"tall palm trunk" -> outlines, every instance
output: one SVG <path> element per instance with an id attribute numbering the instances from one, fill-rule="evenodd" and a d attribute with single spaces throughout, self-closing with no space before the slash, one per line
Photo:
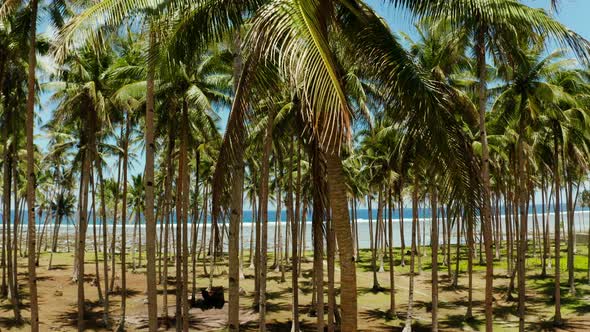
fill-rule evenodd
<path id="1" fill-rule="evenodd" d="M 107 224 L 106 207 L 105 186 L 102 168 L 102 166 L 99 160 L 95 158 L 94 162 L 95 162 L 98 173 L 100 187 L 101 215 L 102 220 L 103 252 L 103 265 L 104 281 L 105 289 L 104 300 L 103 319 L 105 326 L 109 326 L 109 302 L 108 281 L 108 258 L 107 260 L 108 245 Z"/>
<path id="2" fill-rule="evenodd" d="M 301 175 L 301 151 L 299 142 L 297 143 L 297 176 L 295 188 L 295 214 L 294 219 L 291 224 L 292 248 L 292 325 L 291 332 L 299 332 L 300 328 L 299 317 L 299 290 L 298 286 L 299 266 L 299 255 L 298 251 L 299 247 L 298 243 L 300 216 L 300 197 Z M 292 157 L 293 159 L 292 143 L 291 141 L 291 165 L 293 164 Z M 291 186 L 293 181 L 289 180 L 289 191 L 292 192 Z M 292 173 L 290 172 L 290 178 Z"/>
<path id="3" fill-rule="evenodd" d="M 231 208 L 229 232 L 229 246 L 228 250 L 229 254 L 229 296 L 228 325 L 229 331 L 240 331 L 239 314 L 239 297 L 240 279 L 239 242 L 240 230 L 239 225 L 240 225 L 243 207 L 243 200 L 244 172 L 242 151 L 240 150 L 234 160 L 238 161 L 237 167 L 234 167 L 231 190 Z"/>
<path id="4" fill-rule="evenodd" d="M 576 295 L 574 271 L 575 237 L 574 230 L 575 232 L 574 215 L 574 208 L 573 204 L 574 200 L 573 195 L 573 187 L 571 175 L 567 174 L 566 184 L 567 190 L 566 189 L 567 201 L 566 205 L 567 207 L 567 214 L 566 212 L 568 226 L 567 231 L 568 244 L 567 248 L 567 259 L 568 279 L 569 291 L 570 295 L 574 296 Z M 564 164 L 568 170 L 569 169 L 567 166 L 568 163 L 567 158 L 564 157 Z"/>
<path id="5" fill-rule="evenodd" d="M 467 311 L 465 315 L 466 319 L 473 319 L 473 314 L 472 312 L 473 308 L 473 268 L 474 246 L 475 246 L 474 239 L 474 233 L 473 229 L 475 220 L 474 221 L 473 211 L 467 211 L 466 216 L 467 230 L 467 234 L 468 260 L 468 298 Z"/>
<path id="6" fill-rule="evenodd" d="M 416 244 L 416 231 L 418 220 L 418 182 L 417 177 L 414 181 L 412 192 L 412 231 L 411 242 L 410 265 L 409 278 L 408 307 L 407 316 L 403 332 L 411 332 L 412 330 L 413 311 L 414 293 L 414 281 L 415 277 L 414 274 L 415 266 Z"/>
<path id="7" fill-rule="evenodd" d="M 432 213 L 431 232 L 432 262 L 432 306 L 431 310 L 432 326 L 432 332 L 438 332 L 438 244 L 439 240 L 438 238 L 439 234 L 438 227 L 438 212 L 437 189 L 433 187 L 431 198 L 431 209 Z"/>
<path id="8" fill-rule="evenodd" d="M 255 254 L 254 250 L 258 242 L 256 239 L 256 245 L 255 244 L 254 230 L 255 226 L 258 230 L 258 218 L 257 207 L 256 194 L 253 192 L 251 201 L 252 211 L 252 216 L 250 224 L 250 233 L 249 256 L 250 262 L 249 269 L 255 269 L 255 283 L 256 291 L 258 290 L 257 277 L 256 271 L 257 272 L 254 262 L 255 262 Z M 254 300 L 255 302 L 259 299 L 256 296 Z M 254 173 L 252 177 L 255 181 Z M 258 234 L 255 235 L 258 236 Z M 257 311 L 257 306 L 256 309 Z"/>
<path id="9" fill-rule="evenodd" d="M 182 280 L 183 284 L 182 293 L 179 294 L 182 296 L 182 310 L 183 322 L 182 329 L 184 332 L 188 332 L 189 326 L 189 306 L 187 294 L 188 278 L 189 273 L 188 266 L 188 257 L 189 253 L 188 240 L 188 221 L 189 199 L 189 184 L 190 180 L 188 160 L 189 160 L 188 153 L 189 135 L 188 128 L 189 124 L 188 109 L 188 102 L 185 97 L 183 104 L 181 130 L 182 134 L 181 139 L 181 149 L 180 162 L 183 166 L 183 171 L 182 176 L 179 176 L 182 184 L 182 240 L 182 264 L 183 276 Z"/>
<path id="10" fill-rule="evenodd" d="M 7 220 L 6 215 L 3 214 L 2 219 L 2 250 L 0 266 L 2 267 L 2 282 L 0 288 L 0 298 L 6 298 L 8 290 L 6 280 L 6 236 L 6 227 L 7 223 L 3 220 Z M 4 156 L 3 154 L 4 161 L 3 176 L 6 175 L 7 168 L 6 167 L 9 162 L 8 154 L 9 128 L 8 120 L 9 116 L 9 111 L 5 111 L 4 114 L 5 115 L 4 122 L 5 129 L 3 132 L 3 146 Z M 4 77 L 6 66 L 6 61 L 5 56 L 0 56 L 0 77 Z M 2 95 L 4 90 L 3 87 L 4 80 L 0 78 L 0 96 Z M 6 211 L 4 201 L 2 202 L 3 212 Z M 3 198 L 6 193 L 3 191 Z M 6 101 L 7 97 L 2 99 Z"/>
<path id="11" fill-rule="evenodd" d="M 183 277 L 183 261 L 182 257 L 183 251 L 183 244 L 182 240 L 183 234 L 183 195 L 185 164 L 183 156 L 184 154 L 184 144 L 183 140 L 184 136 L 184 124 L 180 123 L 180 146 L 178 160 L 178 169 L 176 181 L 175 210 L 176 210 L 175 219 L 176 247 L 175 256 L 175 279 L 176 281 L 175 312 L 176 332 L 182 331 L 184 319 L 182 310 L 183 306 L 182 302 L 185 297 L 185 286 L 182 279 Z M 179 116 L 183 117 L 184 110 Z M 183 118 L 180 122 L 184 122 Z"/>
<path id="12" fill-rule="evenodd" d="M 332 213 L 331 215 L 334 223 L 334 228 L 339 249 L 339 258 L 341 269 L 341 306 L 342 326 L 348 331 L 357 331 L 357 297 L 356 270 L 354 258 L 354 251 L 352 241 L 352 234 L 349 222 L 349 212 L 347 203 L 346 186 L 345 178 L 343 173 L 342 162 L 337 152 L 332 150 L 326 153 L 326 162 L 328 179 L 329 195 L 329 200 Z"/>
<path id="13" fill-rule="evenodd" d="M 154 60 L 157 53 L 155 30 L 153 24 L 156 22 L 150 22 L 147 83 L 146 106 L 145 129 L 146 158 L 145 173 L 145 211 L 146 227 L 147 267 L 148 323 L 150 332 L 156 332 L 158 327 L 157 316 L 156 253 L 156 221 L 154 217 L 154 155 L 155 151 L 154 132 L 154 83 L 155 65 Z"/>
<path id="14" fill-rule="evenodd" d="M 87 223 L 88 203 L 88 197 L 89 177 L 91 172 L 92 162 L 94 160 L 95 138 L 96 111 L 93 109 L 87 111 L 87 116 L 83 135 L 86 136 L 85 148 L 83 156 L 83 162 L 80 179 L 79 216 L 77 238 L 76 255 L 75 255 L 78 267 L 76 279 L 78 287 L 78 330 L 83 331 L 85 327 L 85 305 L 84 282 L 84 275 L 85 247 Z"/>
<path id="15" fill-rule="evenodd" d="M 401 258 L 401 266 L 404 267 L 405 265 L 405 243 L 404 220 L 404 208 L 402 192 L 402 185 L 403 183 L 401 177 L 400 180 L 399 185 L 400 187 L 398 197 L 399 203 L 398 201 L 400 222 L 399 221 L 400 227 L 400 239 L 401 255 L 400 260 Z"/>
<path id="16" fill-rule="evenodd" d="M 39 235 L 37 250 L 35 262 L 35 264 L 38 268 L 41 252 L 41 248 L 43 244 L 43 239 L 47 237 L 45 236 L 46 232 L 47 224 L 49 223 L 51 212 L 46 210 L 43 225 L 40 236 Z M 46 242 L 47 244 L 47 240 L 46 238 Z"/>
<path id="17" fill-rule="evenodd" d="M 491 229 L 490 200 L 489 152 L 485 120 L 487 96 L 486 77 L 487 75 L 485 41 L 485 32 L 486 28 L 483 24 L 480 24 L 476 33 L 476 51 L 478 74 L 479 81 L 478 92 L 479 123 L 480 129 L 480 138 L 482 149 L 482 157 L 481 172 L 483 184 L 483 194 L 482 219 L 484 231 L 483 230 L 486 264 L 485 309 L 486 331 L 491 332 L 493 329 L 493 297 L 492 293 L 493 287 L 493 257 L 491 245 L 492 238 Z"/>
<path id="18" fill-rule="evenodd" d="M 36 59 L 36 33 L 38 2 L 37 0 L 30 0 L 31 18 L 31 22 L 28 61 L 28 85 L 26 120 L 26 154 L 27 162 L 26 173 L 27 184 L 26 189 L 27 193 L 28 219 L 28 253 L 28 276 L 30 305 L 31 321 L 31 331 L 35 332 L 39 330 L 39 313 L 37 293 L 37 280 L 35 262 L 36 233 L 35 212 L 35 167 L 34 126 L 35 81 Z"/>
<path id="19" fill-rule="evenodd" d="M 543 253 L 541 259 L 541 276 L 547 276 L 547 255 L 549 251 L 548 230 L 547 224 L 545 221 L 545 197 L 547 196 L 547 192 L 545 182 L 545 178 L 544 174 L 541 174 L 541 221 L 543 224 Z"/>
<path id="20" fill-rule="evenodd" d="M 196 301 L 196 265 L 197 261 L 196 256 L 198 237 L 197 222 L 198 218 L 198 208 L 199 186 L 199 174 L 200 156 L 200 152 L 197 148 L 195 160 L 196 167 L 195 172 L 195 189 L 194 208 L 192 222 L 192 230 L 191 238 L 192 268 L 192 285 L 191 300 L 194 304 Z"/>
<path id="21" fill-rule="evenodd" d="M 555 272 L 554 285 L 555 291 L 554 298 L 555 304 L 554 325 L 559 326 L 563 324 L 561 316 L 561 303 L 560 280 L 560 271 L 561 267 L 560 262 L 560 243 L 561 239 L 560 234 L 560 190 L 561 186 L 560 182 L 559 165 L 559 146 L 558 131 L 554 127 L 554 168 L 553 173 L 555 184 L 555 223 L 554 227 L 555 237 Z"/>
<path id="22" fill-rule="evenodd" d="M 128 112 L 125 119 L 126 124 L 123 150 L 123 183 L 121 215 L 121 289 L 122 287 L 121 296 L 121 318 L 118 330 L 122 332 L 125 330 L 126 302 L 127 293 L 126 278 L 126 248 L 127 244 L 126 237 L 127 215 L 127 188 L 128 180 L 127 182 L 128 172 L 128 153 L 130 132 L 131 128 L 130 123 L 130 115 Z"/>
<path id="23" fill-rule="evenodd" d="M 231 205 L 228 247 L 229 262 L 228 281 L 229 304 L 228 313 L 228 328 L 230 332 L 236 332 L 240 330 L 239 317 L 239 302 L 240 275 L 242 270 L 243 258 L 243 237 L 242 240 L 242 250 L 239 251 L 240 241 L 240 235 L 243 236 L 243 203 L 244 181 L 244 172 L 243 149 L 236 149 L 234 159 L 237 163 L 234 168 L 234 176 L 231 188 Z M 241 42 L 239 30 L 235 35 L 234 41 L 234 45 L 236 52 L 233 65 L 235 82 L 234 91 L 238 91 L 238 77 L 242 70 Z M 197 152 L 197 176 L 199 164 L 199 152 Z M 240 231 L 240 223 L 242 227 Z"/>
<path id="24" fill-rule="evenodd" d="M 261 235 L 260 239 L 259 272 L 259 280 L 260 284 L 259 289 L 259 330 L 263 332 L 266 331 L 266 286 L 267 264 L 267 247 L 268 225 L 268 194 L 269 190 L 268 186 L 269 170 L 269 163 L 272 146 L 272 138 L 274 122 L 274 111 L 271 111 L 268 117 L 267 122 L 266 135 L 265 135 L 261 168 L 260 205 Z"/>
<path id="25" fill-rule="evenodd" d="M 394 264 L 393 245 L 394 247 L 393 238 L 393 194 L 390 188 L 388 194 L 388 230 L 389 244 L 388 248 L 389 262 L 390 290 L 390 307 L 388 313 L 389 318 L 395 317 L 395 289 L 394 268 Z"/>
<path id="26" fill-rule="evenodd" d="M 118 212 L 120 191 L 121 174 L 122 164 L 122 159 L 120 153 L 118 157 L 117 176 L 117 180 L 115 185 L 114 200 L 113 218 L 112 229 L 111 252 L 111 279 L 109 287 L 109 291 L 112 293 L 114 290 L 116 275 L 116 253 L 117 231 Z M 122 127 L 120 135 L 123 139 L 123 129 Z M 124 222 L 122 222 L 124 228 Z"/>
<path id="27" fill-rule="evenodd" d="M 3 255 L 5 259 L 7 273 L 8 291 L 10 295 L 10 303 L 11 301 L 15 321 L 19 322 L 21 319 L 20 309 L 15 287 L 16 281 L 13 274 L 12 243 L 10 214 L 11 206 L 11 196 L 12 160 L 11 151 L 13 150 L 8 148 L 8 129 L 9 125 L 7 125 L 6 133 L 4 143 L 3 188 L 3 218 L 2 216 L 3 224 L 6 228 L 6 233 L 3 234 Z M 10 116 L 7 111 L 6 117 Z"/>
<path id="28" fill-rule="evenodd" d="M 312 224 L 313 244 L 313 273 L 312 312 L 315 312 L 317 319 L 316 328 L 318 332 L 324 332 L 324 307 L 323 284 L 323 255 L 324 247 L 322 229 L 322 224 L 325 218 L 325 204 L 324 200 L 325 196 L 325 184 L 322 171 L 321 156 L 317 141 L 314 141 L 312 147 L 312 158 L 313 194 Z"/>
<path id="29" fill-rule="evenodd" d="M 336 303 L 334 283 L 335 273 L 335 248 L 336 244 L 332 218 L 327 218 L 326 230 L 327 258 L 328 280 L 328 332 L 334 332 L 336 328 L 335 324 L 336 312 Z"/>
<path id="30" fill-rule="evenodd" d="M 93 247 L 94 253 L 95 273 L 96 285 L 99 299 L 99 303 L 103 303 L 104 300 L 101 287 L 100 279 L 100 275 L 98 253 L 97 235 L 96 222 L 97 219 L 96 214 L 96 206 L 95 183 L 95 175 L 93 170 L 90 177 L 91 193 L 91 206 L 93 222 Z"/>
<path id="31" fill-rule="evenodd" d="M 525 163 L 524 140 L 521 134 L 518 141 L 518 161 L 520 186 L 520 197 L 519 201 L 520 215 L 519 238 L 518 259 L 518 288 L 519 295 L 518 299 L 519 309 L 519 331 L 524 331 L 525 327 L 525 298 L 526 294 L 525 289 L 526 272 L 525 265 L 527 246 L 527 233 L 528 211 L 527 204 L 528 200 L 527 183 L 527 175 L 525 172 Z M 524 126 L 521 119 L 521 128 L 520 133 L 524 132 Z M 523 103 L 527 99 L 523 97 Z"/>

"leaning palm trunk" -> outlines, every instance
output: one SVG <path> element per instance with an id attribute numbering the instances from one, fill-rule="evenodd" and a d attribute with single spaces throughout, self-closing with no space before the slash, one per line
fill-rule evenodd
<path id="1" fill-rule="evenodd" d="M 39 262 L 41 253 L 41 249 L 43 242 L 44 237 L 45 239 L 46 227 L 50 219 L 49 217 L 51 213 L 48 210 L 47 212 L 43 223 L 43 227 L 40 234 L 38 242 L 37 250 L 35 262 L 35 266 L 39 267 Z"/>
<path id="2" fill-rule="evenodd" d="M 108 242 L 107 227 L 106 207 L 105 190 L 105 186 L 102 169 L 102 166 L 99 160 L 95 159 L 94 161 L 98 170 L 98 174 L 100 186 L 101 216 L 102 220 L 103 240 L 103 260 L 104 286 L 105 290 L 104 299 L 103 306 L 104 304 L 103 317 L 104 323 L 107 327 L 109 324 L 109 302 L 108 281 L 108 262 L 107 255 L 108 247 L 107 240 Z"/>
<path id="3" fill-rule="evenodd" d="M 326 162 L 328 179 L 329 195 L 329 200 L 332 213 L 332 219 L 334 223 L 334 228 L 339 249 L 339 259 L 341 267 L 341 306 L 342 326 L 348 331 L 356 331 L 357 327 L 357 303 L 356 280 L 356 271 L 354 259 L 354 252 L 352 240 L 352 234 L 349 222 L 350 221 L 347 201 L 345 180 L 340 157 L 335 151 L 329 151 L 326 155 Z"/>
<path id="4" fill-rule="evenodd" d="M 35 171 L 34 122 L 35 84 L 36 54 L 36 33 L 38 0 L 31 0 L 30 4 L 31 20 L 29 51 L 28 60 L 28 89 L 26 119 L 26 151 L 27 165 L 26 174 L 27 184 L 26 188 L 28 212 L 28 253 L 28 275 L 30 306 L 31 319 L 30 323 L 31 331 L 35 332 L 39 330 L 39 312 L 37 294 L 37 282 L 35 262 L 36 233 L 35 214 Z"/>
<path id="5" fill-rule="evenodd" d="M 103 303 L 104 300 L 101 287 L 100 279 L 100 275 L 98 253 L 97 235 L 96 222 L 97 219 L 96 214 L 96 206 L 95 183 L 95 177 L 94 172 L 92 167 L 92 170 L 90 179 L 91 191 L 91 206 L 93 222 L 93 243 L 94 257 L 96 285 L 99 299 L 99 303 Z"/>

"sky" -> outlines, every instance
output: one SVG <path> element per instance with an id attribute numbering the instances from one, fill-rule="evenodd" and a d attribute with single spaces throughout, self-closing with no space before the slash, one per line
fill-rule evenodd
<path id="1" fill-rule="evenodd" d="M 590 25 L 588 21 L 590 13 L 590 0 L 562 0 L 557 13 L 552 13 L 559 21 L 578 33 L 585 38 L 590 40 Z M 388 4 L 388 1 L 380 0 L 365 0 L 369 5 L 376 10 L 378 14 L 385 18 L 391 29 L 395 32 L 403 31 L 407 33 L 411 36 L 415 36 L 412 19 L 406 12 L 399 10 Z M 47 140 L 40 129 L 40 125 L 48 120 L 54 107 L 49 101 L 49 95 L 45 93 L 41 95 L 41 102 L 42 106 L 37 111 L 39 115 L 39 122 L 36 127 L 36 143 L 45 151 L 48 149 Z M 523 3 L 533 7 L 544 8 L 550 11 L 550 0 L 523 0 Z M 226 108 L 219 111 L 221 119 L 219 125 L 224 131 L 229 111 Z M 137 174 L 143 172 L 143 163 L 139 162 L 142 164 L 135 165 L 134 170 L 131 170 L 131 174 Z M 47 31 L 47 24 L 41 21 L 39 29 L 41 33 Z M 139 161 L 143 159 L 143 156 L 138 156 Z"/>

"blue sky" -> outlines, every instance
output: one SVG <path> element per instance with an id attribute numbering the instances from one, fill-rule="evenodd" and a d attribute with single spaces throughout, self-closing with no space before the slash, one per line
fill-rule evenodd
<path id="1" fill-rule="evenodd" d="M 590 13 L 590 0 L 562 0 L 558 13 L 553 13 L 558 20 L 587 39 L 590 39 L 590 25 L 588 21 Z M 404 31 L 412 35 L 413 33 L 413 27 L 412 18 L 405 13 L 387 4 L 387 1 L 379 0 L 366 0 L 366 2 L 376 10 L 380 15 L 384 17 L 390 26 L 394 31 Z M 41 96 L 42 107 L 37 109 L 40 117 L 41 124 L 48 120 L 54 106 L 49 103 L 47 93 Z M 550 10 L 550 0 L 524 0 L 523 2 L 530 6 L 542 8 Z M 39 131 L 39 124 L 35 133 L 40 134 L 37 138 L 37 143 L 43 150 L 47 149 L 47 140 L 43 137 L 43 133 Z M 221 119 L 220 126 L 224 130 L 228 114 L 228 110 L 225 109 L 220 111 Z M 137 165 L 131 173 L 141 173 L 143 169 L 143 163 L 140 161 L 141 165 Z M 40 28 L 41 33 L 45 31 L 47 25 L 41 21 Z M 138 156 L 141 161 L 142 156 Z"/>

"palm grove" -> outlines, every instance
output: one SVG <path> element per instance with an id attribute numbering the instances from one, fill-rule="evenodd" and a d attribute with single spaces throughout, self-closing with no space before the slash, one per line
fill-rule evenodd
<path id="1" fill-rule="evenodd" d="M 561 312 L 561 296 L 575 298 L 583 282 L 576 274 L 575 208 L 590 203 L 584 185 L 588 173 L 590 141 L 590 43 L 543 10 L 530 8 L 516 0 L 386 1 L 393 10 L 403 10 L 415 23 L 415 33 L 397 35 L 371 7 L 359 0 L 201 0 L 3 1 L 0 8 L 0 90 L 2 174 L 2 296 L 9 304 L 12 319 L 37 331 L 43 306 L 37 299 L 37 270 L 58 268 L 53 262 L 63 251 L 73 251 L 71 279 L 77 288 L 76 326 L 81 331 L 89 326 L 88 289 L 95 288 L 102 311 L 99 326 L 126 330 L 127 278 L 131 272 L 145 273 L 146 325 L 152 332 L 164 326 L 186 331 L 192 327 L 190 308 L 198 303 L 199 289 L 225 285 L 228 302 L 226 326 L 231 332 L 244 328 L 267 329 L 269 273 L 279 274 L 281 283 L 289 282 L 290 330 L 299 331 L 307 313 L 315 317 L 315 329 L 353 331 L 360 327 L 357 278 L 366 269 L 372 277 L 371 291 L 389 295 L 384 319 L 410 332 L 416 322 L 415 279 L 426 270 L 431 270 L 430 329 L 439 330 L 439 295 L 458 287 L 462 273 L 468 277 L 465 321 L 481 314 L 487 331 L 494 329 L 494 302 L 498 296 L 514 302 L 519 330 L 527 328 L 527 281 L 533 275 L 555 282 L 550 294 L 555 326 L 568 322 Z M 474 312 L 473 276 L 477 266 L 485 267 L 484 313 Z M 358 210 L 368 207 L 370 248 L 361 248 Z M 36 116 L 43 95 L 54 108 L 40 126 Z M 494 266 L 509 278 L 508 289 L 494 288 Z M 404 238 L 403 208 L 411 208 L 411 239 Z M 240 327 L 245 308 L 257 313 L 258 324 Z M 396 279 L 408 282 L 408 298 L 396 297 Z M 26 298 L 18 270 L 26 256 Z M 50 25 L 54 35 L 38 34 L 39 21 Z M 251 227 L 245 229 L 244 206 L 252 207 Z M 221 112 L 230 109 L 223 133 L 219 128 Z M 45 145 L 35 145 L 36 130 L 45 134 Z M 250 275 L 254 279 L 252 290 L 241 287 Z M 311 299 L 299 288 L 310 283 Z M 276 217 L 269 214 L 269 201 L 276 209 Z M 397 211 L 401 220 L 395 228 L 393 220 Z M 286 224 L 277 222 L 286 210 Z M 399 244 L 393 240 L 399 226 Z M 386 275 L 389 285 L 379 284 Z"/>

